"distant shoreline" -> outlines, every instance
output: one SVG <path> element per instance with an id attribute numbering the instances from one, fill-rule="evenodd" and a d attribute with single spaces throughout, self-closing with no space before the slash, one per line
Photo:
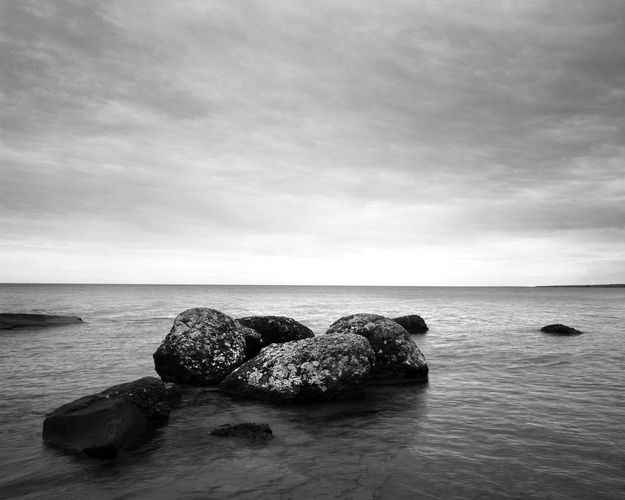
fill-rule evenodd
<path id="1" fill-rule="evenodd" d="M 625 288 L 625 284 L 589 284 L 587 285 L 540 285 L 536 286 L 537 288 L 556 287 L 570 287 L 601 288 Z"/>

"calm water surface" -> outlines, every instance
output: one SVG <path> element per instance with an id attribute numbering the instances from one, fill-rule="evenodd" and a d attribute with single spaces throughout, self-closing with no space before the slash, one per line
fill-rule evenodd
<path id="1" fill-rule="evenodd" d="M 87 323 L 46 329 L 0 332 L 0 498 L 344 498 L 365 499 L 426 498 L 625 498 L 625 289 L 563 288 L 290 287 L 226 286 L 0 285 L 0 312 L 31 312 L 80 315 Z M 151 355 L 168 331 L 177 312 L 199 306 L 216 308 L 234 317 L 256 314 L 275 314 L 293 317 L 320 334 L 338 317 L 362 311 L 392 316 L 417 312 L 425 318 L 431 331 L 414 337 L 430 365 L 430 383 L 422 386 L 375 387 L 364 401 L 283 408 L 252 401 L 235 401 L 212 390 L 188 389 L 183 406 L 172 413 L 169 425 L 142 449 L 113 461 L 87 460 L 44 447 L 40 438 L 44 415 L 62 404 L 113 385 L 146 375 L 155 375 Z M 269 422 L 276 438 L 268 443 L 252 444 L 212 437 L 209 430 L 223 422 Z M 555 322 L 568 324 L 588 333 L 575 337 L 555 337 L 537 331 L 542 325 Z"/>

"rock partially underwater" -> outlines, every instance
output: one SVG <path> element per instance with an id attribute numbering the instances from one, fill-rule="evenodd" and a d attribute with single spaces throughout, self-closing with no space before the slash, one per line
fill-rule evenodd
<path id="1" fill-rule="evenodd" d="M 83 323 L 81 318 L 73 316 L 50 315 L 40 314 L 26 314 L 4 313 L 0 313 L 0 329 L 8 329 L 32 327 L 46 327 L 73 324 Z"/>
<path id="2" fill-rule="evenodd" d="M 249 358 L 259 353 L 261 349 L 273 343 L 282 343 L 314 337 L 314 333 L 306 326 L 291 318 L 280 316 L 251 316 L 238 319 L 237 321 L 245 326 L 254 329 L 260 336 L 260 342 L 256 351 Z"/>
<path id="3" fill-rule="evenodd" d="M 418 334 L 427 332 L 429 329 L 427 325 L 422 317 L 418 315 L 407 315 L 402 317 L 393 318 L 393 320 L 399 324 L 410 334 Z"/>
<path id="4" fill-rule="evenodd" d="M 246 360 L 247 343 L 245 338 L 250 336 L 250 331 L 232 318 L 214 309 L 202 308 L 193 308 L 180 313 L 175 319 L 171 330 L 154 354 L 155 369 L 164 381 L 176 382 L 199 386 L 216 385 L 227 375 Z"/>
<path id="5" fill-rule="evenodd" d="M 167 423 L 171 407 L 175 404 L 179 396 L 179 391 L 176 387 L 168 386 L 154 377 L 145 377 L 140 379 L 111 387 L 99 393 L 83 397 L 60 407 L 46 417 L 43 424 L 43 439 L 50 445 L 96 457 L 112 458 L 120 452 L 136 448 L 152 435 L 155 430 Z"/>
<path id="6" fill-rule="evenodd" d="M 268 440 L 274 438 L 273 433 L 268 424 L 246 423 L 242 423 L 238 424 L 225 424 L 215 428 L 211 431 L 211 435 L 222 437 L 231 437 L 244 438 L 254 440 Z"/>
<path id="7" fill-rule="evenodd" d="M 363 337 L 356 335 L 343 335 L 339 336 L 322 336 L 279 344 L 272 344 L 262 350 L 259 355 L 240 366 L 221 382 L 220 389 L 225 392 L 264 400 L 277 403 L 302 403 L 319 401 L 357 399 L 366 396 L 366 386 L 374 361 L 374 354 L 368 341 Z"/>
<path id="8" fill-rule="evenodd" d="M 567 336 L 578 335 L 585 333 L 574 328 L 561 324 L 550 324 L 552 325 L 547 325 L 541 328 L 542 333 L 543 332 L 557 335 Z"/>
<path id="9" fill-rule="evenodd" d="M 325 335 L 356 334 L 362 336 L 368 340 L 375 354 L 375 366 L 372 373 L 373 379 L 382 380 L 411 379 L 424 382 L 428 380 L 428 367 L 424 356 L 405 329 L 393 320 L 376 314 L 355 314 L 341 318 L 333 323 L 327 331 Z"/>

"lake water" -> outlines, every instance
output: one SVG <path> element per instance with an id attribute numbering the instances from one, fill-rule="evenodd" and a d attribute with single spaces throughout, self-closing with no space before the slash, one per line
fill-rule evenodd
<path id="1" fill-rule="evenodd" d="M 400 498 L 507 498 L 592 499 L 625 498 L 625 289 L 573 288 L 499 288 L 73 285 L 0 285 L 0 312 L 29 312 L 79 315 L 87 323 L 53 328 L 0 331 L 0 498 L 293 498 L 395 499 Z M 366 400 L 296 407 L 277 407 L 254 401 L 236 401 L 213 390 L 187 389 L 183 405 L 172 412 L 169 424 L 141 449 L 112 461 L 79 458 L 42 445 L 41 425 L 46 414 L 64 403 L 110 386 L 154 373 L 152 354 L 171 327 L 175 314 L 191 307 L 212 307 L 234 317 L 261 314 L 292 316 L 321 335 L 334 320 L 351 313 L 368 312 L 391 316 L 413 313 L 423 316 L 431 331 L 413 338 L 425 355 L 431 371 L 428 385 L 372 388 Z M 210 436 L 210 429 L 225 422 L 268 422 L 276 438 L 266 443 L 248 443 Z M 558 337 L 539 332 L 541 325 L 562 322 L 587 333 L 578 337 Z"/>

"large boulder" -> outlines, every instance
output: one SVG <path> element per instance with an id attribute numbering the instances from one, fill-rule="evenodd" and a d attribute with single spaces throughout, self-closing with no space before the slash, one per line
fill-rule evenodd
<path id="1" fill-rule="evenodd" d="M 135 448 L 151 435 L 155 429 L 167 423 L 170 411 L 170 400 L 175 391 L 155 377 L 145 377 L 140 379 L 111 387 L 99 393 L 84 397 L 60 407 L 46 417 L 43 424 L 43 438 L 48 444 L 72 451 L 85 453 L 91 456 L 112 458 L 122 451 Z"/>
<path id="2" fill-rule="evenodd" d="M 418 315 L 407 315 L 392 319 L 398 323 L 410 334 L 418 334 L 427 332 L 429 328 L 422 317 Z"/>
<path id="3" fill-rule="evenodd" d="M 226 392 L 278 403 L 296 403 L 329 400 L 341 400 L 362 398 L 366 393 L 366 386 L 374 361 L 374 354 L 368 341 L 359 335 L 345 335 L 341 336 L 322 336 L 284 343 L 272 344 L 262 350 L 259 355 L 243 364 L 224 379 L 220 385 L 220 389 Z"/>
<path id="4" fill-rule="evenodd" d="M 541 328 L 542 332 L 548 333 L 556 335 L 561 335 L 565 336 L 578 335 L 582 334 L 583 332 L 571 327 L 561 324 L 550 324 L 552 325 L 547 325 Z"/>
<path id="5" fill-rule="evenodd" d="M 216 385 L 235 368 L 246 360 L 246 329 L 232 318 L 214 309 L 202 308 L 193 308 L 180 313 L 175 319 L 171 330 L 154 354 L 155 369 L 164 381 L 176 382 L 199 386 Z"/>
<path id="6" fill-rule="evenodd" d="M 315 337 L 314 333 L 306 326 L 291 318 L 280 316 L 251 316 L 238 319 L 237 321 L 259 333 L 261 337 L 261 345 L 257 352 L 264 347 L 273 343 L 281 343 Z"/>
<path id="7" fill-rule="evenodd" d="M 427 381 L 428 375 L 428 367 L 424 356 L 405 329 L 400 325 L 389 318 L 374 314 L 355 314 L 341 318 L 333 323 L 327 331 L 325 335 L 348 334 L 356 334 L 362 336 L 368 340 L 375 354 L 375 365 L 372 375 L 374 379 L 412 379 L 416 381 Z"/>
<path id="8" fill-rule="evenodd" d="M 0 313 L 0 329 L 9 329 L 27 327 L 44 327 L 83 323 L 82 319 L 78 317 L 72 316 L 47 315 L 43 314 L 30 314 L 8 313 Z"/>

